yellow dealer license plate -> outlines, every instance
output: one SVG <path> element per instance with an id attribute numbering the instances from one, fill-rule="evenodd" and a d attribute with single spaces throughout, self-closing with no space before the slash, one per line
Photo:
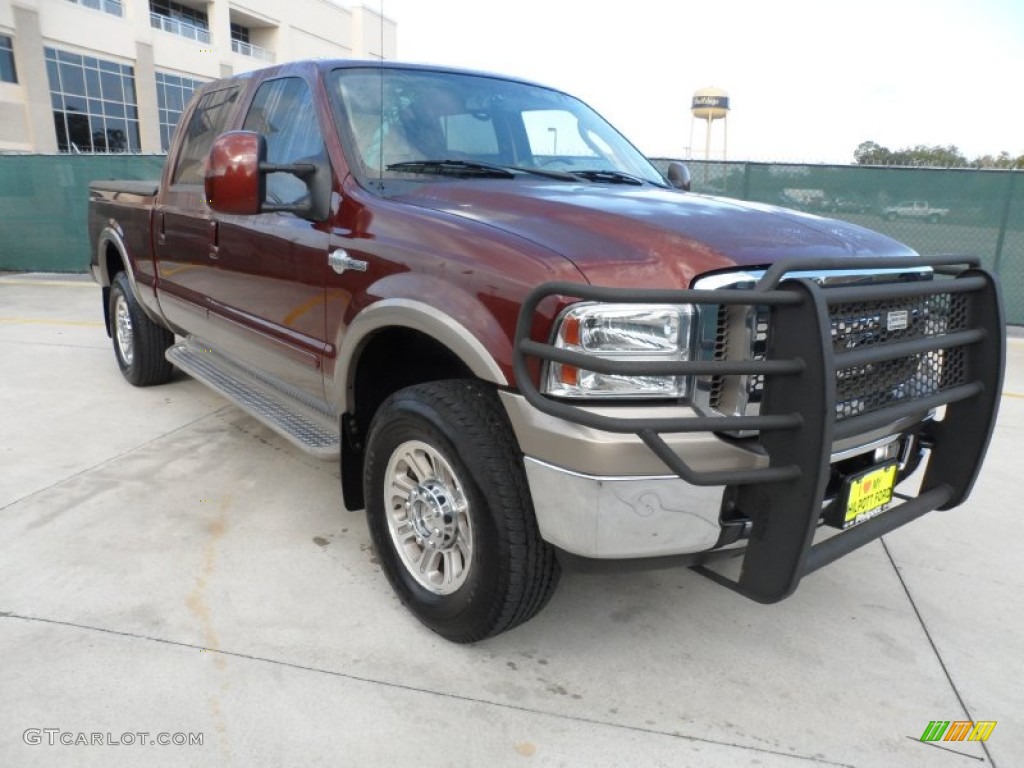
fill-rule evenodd
<path id="1" fill-rule="evenodd" d="M 841 527 L 845 529 L 864 521 L 884 511 L 892 501 L 893 491 L 897 470 L 897 462 L 891 462 L 854 476 L 848 480 L 848 492 L 845 512 Z"/>

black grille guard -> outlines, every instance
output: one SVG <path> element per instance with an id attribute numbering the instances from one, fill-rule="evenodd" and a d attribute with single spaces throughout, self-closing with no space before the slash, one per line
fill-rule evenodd
<path id="1" fill-rule="evenodd" d="M 752 521 L 738 582 L 700 565 L 694 570 L 760 603 L 774 603 L 792 594 L 803 576 L 932 510 L 953 508 L 969 497 L 994 429 L 1004 371 L 1005 327 L 997 281 L 974 257 L 796 259 L 774 263 L 752 289 L 684 290 L 626 289 L 567 282 L 549 282 L 532 290 L 523 303 L 516 328 L 513 363 L 518 388 L 528 402 L 546 414 L 603 431 L 636 434 L 677 476 L 694 485 L 734 485 L 736 507 Z M 550 296 L 620 303 L 656 303 L 760 306 L 769 308 L 768 346 L 763 360 L 660 361 L 636 362 L 603 358 L 530 339 L 538 305 Z M 571 365 L 598 373 L 649 376 L 763 375 L 764 387 L 760 415 L 651 418 L 625 418 L 588 411 L 581 405 L 549 397 L 538 390 L 527 359 Z M 944 419 L 923 424 L 919 432 L 931 451 L 918 495 L 865 522 L 814 545 L 813 540 L 822 510 L 833 441 L 862 434 L 946 405 Z M 845 350 L 833 348 L 830 308 L 857 302 L 916 300 L 933 295 L 956 299 L 966 320 L 955 330 Z M 948 386 L 937 385 L 924 396 L 909 397 L 836 421 L 837 372 L 913 356 L 956 355 L 958 378 Z M 691 432 L 731 432 L 754 429 L 769 459 L 767 468 L 697 472 L 668 447 L 661 434 Z M 935 280 L 823 287 L 808 278 L 786 278 L 792 272 L 934 268 Z"/>

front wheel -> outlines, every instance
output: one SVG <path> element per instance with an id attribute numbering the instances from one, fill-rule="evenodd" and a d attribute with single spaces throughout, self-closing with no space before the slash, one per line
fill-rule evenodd
<path id="1" fill-rule="evenodd" d="M 553 549 L 540 538 L 518 446 L 501 403 L 492 388 L 474 380 L 450 380 L 404 388 L 383 403 L 370 428 L 364 473 L 368 527 L 383 568 L 401 601 L 429 628 L 453 642 L 474 642 L 497 634 L 528 620 L 544 607 L 557 585 L 559 570 Z"/>
<path id="2" fill-rule="evenodd" d="M 164 356 L 174 339 L 173 334 L 147 317 L 138 303 L 131 288 L 127 274 L 123 271 L 117 273 L 111 285 L 109 299 L 109 313 L 115 356 L 119 367 L 125 379 L 135 386 L 147 386 L 167 383 L 173 372 L 173 367 Z"/>

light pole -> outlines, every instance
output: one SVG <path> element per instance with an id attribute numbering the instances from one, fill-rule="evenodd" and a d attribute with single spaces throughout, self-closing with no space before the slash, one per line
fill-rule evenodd
<path id="1" fill-rule="evenodd" d="M 557 157 L 557 139 L 558 131 L 556 127 L 548 127 L 548 131 L 552 134 L 553 138 L 553 142 L 552 155 Z"/>

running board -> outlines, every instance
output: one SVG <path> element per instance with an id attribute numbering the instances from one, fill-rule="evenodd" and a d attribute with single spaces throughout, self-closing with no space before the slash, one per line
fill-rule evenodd
<path id="1" fill-rule="evenodd" d="M 340 437 L 338 423 L 331 415 L 302 400 L 299 396 L 243 365 L 220 354 L 197 340 L 189 338 L 174 345 L 166 351 L 166 357 L 173 365 L 205 384 L 303 450 L 321 459 L 329 460 L 340 457 Z"/>

